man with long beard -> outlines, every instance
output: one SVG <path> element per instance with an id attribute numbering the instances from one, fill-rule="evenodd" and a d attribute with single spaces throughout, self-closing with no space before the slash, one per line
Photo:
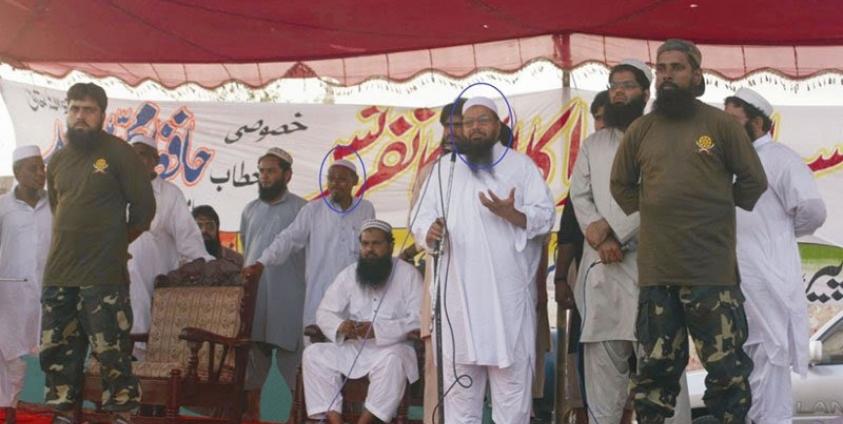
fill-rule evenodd
<path id="1" fill-rule="evenodd" d="M 73 423 L 72 410 L 81 404 L 83 368 L 89 347 L 101 366 L 103 409 L 114 413 L 114 422 L 130 422 L 130 413 L 139 406 L 140 390 L 137 378 L 132 374 L 130 330 L 133 322 L 129 296 L 128 245 L 149 228 L 155 213 L 155 200 L 148 171 L 136 153 L 126 142 L 103 131 L 107 102 L 106 92 L 94 83 L 76 83 L 68 91 L 66 147 L 54 153 L 47 168 L 47 185 L 50 204 L 54 215 L 52 240 L 43 279 L 42 306 L 42 332 L 40 360 L 46 383 L 46 403 L 57 411 L 54 422 Z"/>
<path id="2" fill-rule="evenodd" d="M 220 220 L 219 216 L 213 207 L 209 205 L 201 205 L 196 207 L 192 210 L 192 214 L 197 224 L 202 235 L 206 250 L 211 255 L 220 260 L 226 261 L 238 268 L 242 268 L 244 263 L 244 259 L 242 255 L 226 246 L 222 245 L 219 232 L 220 228 Z"/>
<path id="3" fill-rule="evenodd" d="M 629 391 L 630 362 L 634 360 L 635 336 L 635 321 L 638 299 L 636 249 L 639 220 L 638 214 L 626 215 L 612 198 L 609 183 L 612 163 L 625 131 L 633 121 L 642 116 L 649 97 L 652 74 L 648 65 L 634 59 L 626 59 L 611 69 L 609 76 L 609 102 L 604 109 L 605 127 L 585 140 L 579 153 L 571 179 L 570 197 L 586 240 L 575 292 L 577 307 L 583 317 L 581 338 L 586 399 L 589 415 L 599 422 L 618 423 L 624 415 Z M 690 423 L 690 408 L 683 408 L 683 416 L 677 422 Z M 688 405 L 686 391 L 682 405 Z M 606 310 L 615 310 L 611 315 Z M 599 266 L 591 265 L 599 261 Z"/>
<path id="4" fill-rule="evenodd" d="M 260 391 L 272 366 L 273 352 L 280 373 L 291 390 L 295 385 L 296 370 L 300 361 L 302 333 L 302 316 L 305 297 L 305 260 L 303 252 L 296 252 L 283 259 L 265 267 L 259 277 L 252 331 L 253 347 L 250 356 L 245 388 L 249 393 L 247 418 L 258 420 Z M 241 215 L 240 234 L 247 263 L 253 263 L 273 241 L 278 235 L 289 229 L 307 202 L 302 198 L 288 191 L 288 185 L 292 177 L 293 156 L 281 148 L 272 147 L 258 160 L 259 181 L 258 188 L 259 197 L 246 205 Z"/>
<path id="5" fill-rule="evenodd" d="M 639 297 L 636 335 L 640 344 L 638 368 L 632 379 L 633 398 L 639 424 L 660 423 L 673 414 L 680 378 L 688 360 L 688 333 L 693 338 L 699 357 L 707 371 L 705 404 L 721 423 L 743 423 L 751 403 L 748 378 L 753 363 L 742 348 L 748 334 L 739 281 L 735 248 L 735 205 L 750 211 L 766 188 L 767 183 L 763 168 L 744 129 L 727 114 L 696 99 L 706 90 L 701 68 L 702 54 L 692 42 L 672 39 L 659 46 L 657 58 L 657 97 L 653 111 L 630 125 L 616 154 L 611 175 L 611 194 L 626 214 L 641 211 L 638 252 Z"/>
<path id="6" fill-rule="evenodd" d="M 342 399 L 340 395 L 344 376 L 354 379 L 368 376 L 370 382 L 365 404 L 365 409 L 357 424 L 380 422 L 390 422 L 396 411 L 407 385 L 418 379 L 418 368 L 415 350 L 407 339 L 408 333 L 419 330 L 419 310 L 422 293 L 422 278 L 411 264 L 391 258 L 394 243 L 391 226 L 387 222 L 371 219 L 362 224 L 359 237 L 360 253 L 358 261 L 342 270 L 325 293 L 316 314 L 316 320 L 323 334 L 333 343 L 316 343 L 305 349 L 302 364 L 305 395 L 308 416 L 314 419 L 326 415 L 329 424 L 342 424 L 341 415 Z"/>
<path id="7" fill-rule="evenodd" d="M 459 380 L 445 397 L 445 423 L 480 423 L 487 380 L 491 387 L 493 421 L 500 424 L 529 423 L 531 408 L 531 388 L 535 355 L 537 293 L 535 280 L 544 241 L 553 224 L 555 207 L 550 192 L 538 168 L 530 158 L 499 143 L 500 121 L 495 103 L 489 98 L 474 97 L 463 105 L 463 137 L 457 140 L 457 151 L 465 157 L 454 166 L 453 187 L 443 187 L 445 195 L 425 196 L 418 202 L 419 216 L 412 228 L 416 241 L 431 252 L 442 241 L 441 279 L 444 311 L 442 339 L 446 387 Z M 430 187 L 446 186 L 447 172 L 444 168 L 441 177 L 436 171 L 431 174 Z M 441 204 L 442 197 L 450 197 L 450 205 Z M 446 221 L 448 236 L 442 242 Z"/>
<path id="8" fill-rule="evenodd" d="M 793 398 L 791 386 L 791 369 L 805 377 L 808 366 L 809 327 L 807 301 L 804 291 L 797 237 L 809 235 L 822 225 L 826 217 L 826 209 L 811 171 L 798 154 L 783 144 L 774 142 L 770 134 L 773 106 L 758 93 L 748 88 L 742 88 L 725 100 L 725 111 L 736 119 L 746 129 L 761 160 L 769 183 L 768 190 L 761 196 L 752 212 L 737 210 L 737 256 L 742 278 L 741 287 L 746 297 L 745 305 L 749 331 L 744 348 L 753 361 L 754 367 L 748 380 L 754 397 L 748 416 L 754 423 L 775 424 L 791 423 L 793 413 Z"/>
<path id="9" fill-rule="evenodd" d="M 209 261 L 214 258 L 206 252 L 198 227 L 190 214 L 184 195 L 175 184 L 158 177 L 159 155 L 156 138 L 145 134 L 137 133 L 129 136 L 129 143 L 141 159 L 147 171 L 154 193 L 156 204 L 155 216 L 148 231 L 144 233 L 129 245 L 130 258 L 128 265 L 130 281 L 130 296 L 134 320 L 131 332 L 135 334 L 149 333 L 151 321 L 152 296 L 156 277 L 177 269 L 181 264 L 199 259 Z M 135 343 L 133 355 L 141 361 L 146 353 L 146 343 Z"/>
<path id="10" fill-rule="evenodd" d="M 578 155 L 572 175 L 569 195 L 585 238 L 582 262 L 574 292 L 577 308 L 583 319 L 581 335 L 585 397 L 589 416 L 601 423 L 620 423 L 628 397 L 629 364 L 634 352 L 634 325 L 637 308 L 637 290 L 636 248 L 639 218 L 637 213 L 628 216 L 622 212 L 610 195 L 609 181 L 612 162 L 625 130 L 636 119 L 642 115 L 650 93 L 651 71 L 644 63 L 628 58 L 611 69 L 609 76 L 609 102 L 604 108 L 604 128 L 589 136 L 583 143 Z M 591 264 L 599 261 L 601 265 L 592 268 Z"/>

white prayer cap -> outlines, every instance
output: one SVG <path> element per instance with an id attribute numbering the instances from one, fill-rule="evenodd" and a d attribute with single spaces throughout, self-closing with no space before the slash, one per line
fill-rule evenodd
<path id="1" fill-rule="evenodd" d="M 388 234 L 392 234 L 392 226 L 388 223 L 384 221 L 376 219 L 370 219 L 363 222 L 361 226 L 360 233 L 361 235 L 365 231 L 369 229 L 380 229 Z"/>
<path id="2" fill-rule="evenodd" d="M 736 97 L 757 108 L 765 114 L 769 119 L 773 112 L 773 107 L 765 98 L 755 91 L 749 88 L 743 88 L 739 89 L 735 94 Z"/>
<path id="3" fill-rule="evenodd" d="M 649 66 L 643 62 L 636 59 L 628 58 L 621 61 L 618 65 L 628 65 L 640 70 L 644 75 L 647 78 L 648 82 L 652 83 L 653 77 L 652 72 Z M 646 89 L 650 87 L 645 87 Z"/>
<path id="4" fill-rule="evenodd" d="M 128 142 L 132 145 L 137 143 L 141 143 L 153 148 L 157 151 L 158 148 L 156 139 L 145 134 L 139 133 L 135 133 L 130 136 Z"/>
<path id="5" fill-rule="evenodd" d="M 293 158 L 288 152 L 283 149 L 279 147 L 270 147 L 266 152 L 262 158 L 268 156 L 272 156 L 287 162 L 291 167 L 293 163 Z"/>
<path id="6" fill-rule="evenodd" d="M 353 162 L 352 162 L 348 160 L 342 159 L 336 161 L 332 163 L 331 167 L 338 166 L 340 166 L 348 169 L 352 171 L 357 176 L 357 172 L 356 167 Z"/>
<path id="7" fill-rule="evenodd" d="M 477 106 L 481 106 L 486 108 L 490 110 L 497 116 L 499 116 L 497 107 L 494 101 L 486 97 L 478 96 L 479 97 L 474 97 L 466 101 L 462 108 L 462 112 L 463 114 L 472 107 Z"/>
<path id="8" fill-rule="evenodd" d="M 13 163 L 17 162 L 21 160 L 33 157 L 41 157 L 40 148 L 36 145 L 25 145 L 23 146 L 19 146 L 14 150 L 13 155 Z"/>

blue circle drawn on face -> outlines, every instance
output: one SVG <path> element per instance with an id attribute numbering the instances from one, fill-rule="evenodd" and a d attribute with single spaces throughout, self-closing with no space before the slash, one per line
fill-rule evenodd
<path id="1" fill-rule="evenodd" d="M 358 207 L 362 200 L 366 190 L 366 186 L 367 176 L 365 164 L 360 154 L 355 149 L 354 153 L 361 165 L 363 172 L 363 183 L 362 191 L 357 199 L 350 208 L 344 211 L 334 207 L 328 199 L 328 196 L 323 196 L 322 199 L 329 208 L 336 213 L 343 215 L 348 214 Z M 324 168 L 327 161 L 330 156 L 339 146 L 335 146 L 328 151 L 324 157 L 320 165 L 318 182 L 319 192 L 320 194 L 324 192 L 323 188 L 322 179 Z"/>
<path id="2" fill-rule="evenodd" d="M 454 108 L 451 108 L 449 116 L 450 141 L 452 149 L 456 152 L 458 157 L 467 165 L 473 169 L 490 169 L 499 164 L 511 149 L 513 143 L 514 131 L 517 122 L 517 118 L 513 113 L 511 105 L 507 98 L 502 91 L 492 84 L 485 82 L 476 82 L 462 90 L 454 101 L 457 102 L 467 91 L 473 87 L 481 85 L 489 86 L 498 92 L 506 104 L 510 121 L 510 133 L 509 140 L 503 153 L 495 161 L 490 164 L 478 164 L 471 161 L 464 157 L 464 154 L 460 153 L 453 136 L 454 132 L 453 124 Z"/>

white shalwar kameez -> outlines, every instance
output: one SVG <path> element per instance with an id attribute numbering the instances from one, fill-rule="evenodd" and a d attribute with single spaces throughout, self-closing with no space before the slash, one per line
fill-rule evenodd
<path id="1" fill-rule="evenodd" d="M 810 170 L 796 153 L 782 144 L 773 141 L 768 133 L 753 143 L 765 170 L 769 186 L 750 213 L 737 208 L 737 254 L 741 279 L 741 288 L 746 297 L 745 306 L 749 332 L 744 348 L 755 364 L 749 379 L 753 402 L 748 415 L 755 422 L 767 424 L 790 423 L 793 412 L 793 400 L 791 390 L 791 369 L 805 377 L 808 365 L 809 322 L 797 237 L 812 234 L 826 219 L 826 208 Z"/>
<path id="2" fill-rule="evenodd" d="M 443 212 L 439 192 L 441 179 L 442 197 L 447 197 L 449 164 L 443 159 L 432 170 L 427 193 L 419 202 L 419 215 L 412 229 L 415 239 L 429 251 L 433 248 L 425 243 L 427 231 L 438 217 L 447 217 L 448 234 L 441 258 L 441 282 L 443 290 L 443 347 L 446 388 L 453 383 L 456 375 L 469 375 L 473 381 L 470 387 L 462 387 L 468 380 L 462 377 L 445 398 L 446 423 L 481 423 L 486 381 L 491 386 L 493 420 L 499 424 L 522 424 L 530 422 L 531 390 L 535 357 L 536 315 L 536 294 L 535 278 L 544 241 L 554 222 L 555 207 L 552 196 L 538 168 L 528 156 L 495 143 L 491 157 L 498 162 L 494 167 L 473 170 L 462 160 L 456 161 L 449 212 Z M 515 191 L 515 208 L 526 216 L 526 228 L 522 229 L 494 214 L 479 201 L 479 194 L 492 190 L 499 198 L 506 199 L 514 187 Z"/>
<path id="3" fill-rule="evenodd" d="M 155 215 L 149 230 L 142 234 L 130 244 L 129 251 L 131 258 L 128 264 L 130 279 L 130 295 L 133 314 L 132 333 L 148 333 L 150 326 L 152 297 L 156 276 L 175 270 L 182 264 L 201 258 L 207 261 L 216 259 L 207 252 L 202 235 L 188 207 L 186 199 L 179 188 L 174 184 L 157 177 L 151 181 L 156 204 Z M 136 345 L 136 354 L 142 355 L 143 346 Z"/>
<path id="4" fill-rule="evenodd" d="M 587 243 L 584 244 L 581 266 L 574 292 L 577 308 L 583 320 L 580 341 L 583 345 L 584 377 L 589 417 L 600 423 L 619 423 L 629 397 L 630 358 L 636 349 L 635 325 L 638 307 L 638 276 L 636 243 L 640 219 L 638 212 L 628 215 L 622 211 L 610 193 L 610 180 L 613 161 L 624 132 L 614 128 L 605 128 L 588 137 L 581 146 L 572 175 L 569 195 L 583 234 L 590 224 L 605 219 L 619 243 L 628 246 L 620 263 L 591 265 L 600 260 L 598 252 Z M 673 424 L 690 424 L 691 418 L 686 378 L 683 373 L 680 394 L 678 398 L 674 416 L 665 422 Z"/>
<path id="5" fill-rule="evenodd" d="M 333 343 L 315 343 L 305 348 L 302 364 L 306 403 L 308 416 L 317 418 L 329 411 L 341 412 L 342 400 L 340 392 L 344 376 L 354 379 L 368 376 L 370 382 L 365 404 L 365 408 L 383 422 L 389 422 L 395 414 L 407 384 L 415 382 L 419 377 L 417 359 L 414 347 L 407 339 L 408 332 L 419 329 L 419 311 L 422 294 L 422 278 L 416 269 L 403 261 L 393 259 L 393 271 L 387 282 L 379 289 L 364 288 L 357 282 L 356 263 L 345 268 L 328 288 L 316 313 L 316 321 L 323 333 Z M 373 322 L 374 339 L 346 340 L 336 332 L 344 320 Z"/>
<path id="6" fill-rule="evenodd" d="M 0 281 L 0 408 L 16 406 L 26 373 L 26 364 L 21 357 L 37 352 L 40 335 L 41 298 L 42 278 L 51 239 L 52 215 L 46 193 L 42 194 L 34 208 L 22 200 L 17 199 L 14 188 L 0 197 L 0 278 L 25 281 Z"/>
<path id="7" fill-rule="evenodd" d="M 265 266 L 282 264 L 292 252 L 305 250 L 305 276 L 307 284 L 303 317 L 303 326 L 314 324 L 316 311 L 327 289 L 341 271 L 349 265 L 357 261 L 359 254 L 359 228 L 365 220 L 376 218 L 373 204 L 365 199 L 354 199 L 353 208 L 342 212 L 339 205 L 327 199 L 320 199 L 309 201 L 299 212 L 292 224 L 277 235 L 269 247 L 265 249 L 257 260 Z"/>

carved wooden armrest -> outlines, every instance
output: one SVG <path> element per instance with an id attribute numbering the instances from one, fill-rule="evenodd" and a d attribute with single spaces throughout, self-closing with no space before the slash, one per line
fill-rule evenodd
<path id="1" fill-rule="evenodd" d="M 325 336 L 321 330 L 318 325 L 313 324 L 305 327 L 304 331 L 304 335 L 310 338 L 311 343 L 317 343 L 326 342 L 329 340 Z"/>
<path id="2" fill-rule="evenodd" d="M 179 336 L 180 339 L 190 342 L 195 342 L 200 343 L 206 342 L 214 344 L 218 344 L 232 348 L 250 345 L 250 339 L 234 338 L 219 335 L 215 333 L 206 330 L 193 327 L 185 327 Z"/>
<path id="3" fill-rule="evenodd" d="M 225 337 L 209 331 L 193 327 L 185 327 L 179 336 L 180 339 L 187 341 L 190 352 L 190 357 L 188 361 L 187 378 L 191 380 L 198 380 L 199 352 L 204 343 L 209 343 L 208 356 L 208 374 L 210 381 L 218 381 L 229 350 L 248 347 L 251 343 L 249 339 Z M 223 345 L 219 366 L 215 366 L 216 344 Z"/>

